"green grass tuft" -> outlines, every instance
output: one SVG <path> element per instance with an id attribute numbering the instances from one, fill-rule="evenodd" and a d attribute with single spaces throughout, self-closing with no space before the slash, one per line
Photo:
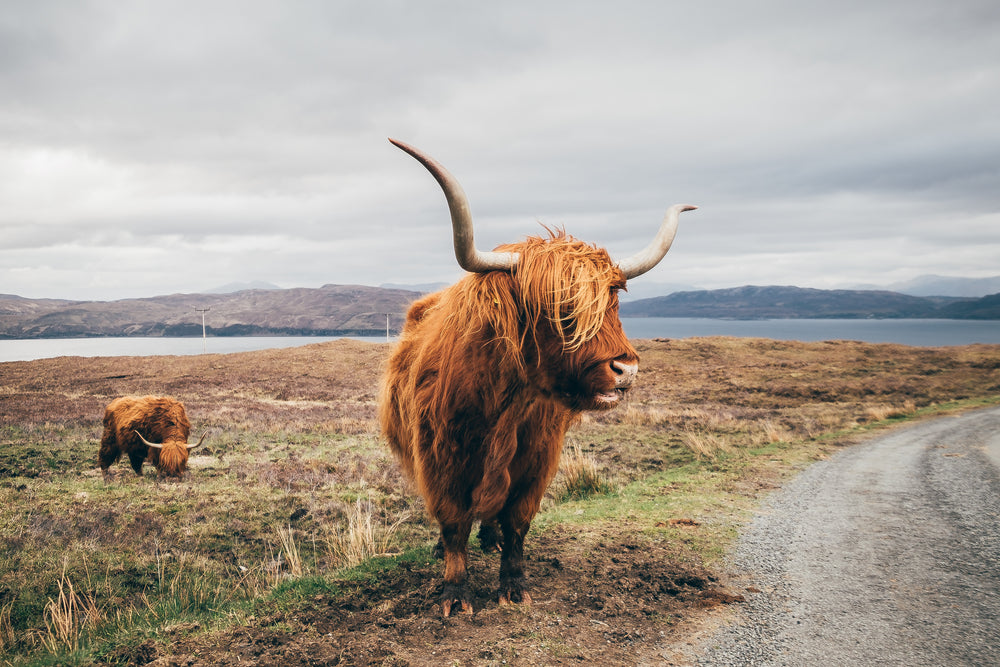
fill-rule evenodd
<path id="1" fill-rule="evenodd" d="M 582 500 L 595 496 L 613 494 L 616 490 L 615 485 L 602 473 L 593 457 L 583 452 L 577 443 L 564 451 L 560 468 L 561 477 L 555 484 L 554 496 L 558 502 L 565 502 L 573 500 Z"/>

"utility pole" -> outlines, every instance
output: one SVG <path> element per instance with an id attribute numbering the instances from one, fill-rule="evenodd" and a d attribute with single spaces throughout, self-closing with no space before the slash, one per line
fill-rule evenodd
<path id="1" fill-rule="evenodd" d="M 386 341 L 388 342 L 390 339 L 390 330 L 389 328 L 390 316 L 387 312 L 386 317 Z"/>
<path id="2" fill-rule="evenodd" d="M 210 311 L 210 307 L 208 307 L 203 309 L 199 308 L 195 308 L 196 311 L 202 313 L 203 342 L 203 353 L 207 353 L 207 341 L 205 319 L 205 313 Z"/>

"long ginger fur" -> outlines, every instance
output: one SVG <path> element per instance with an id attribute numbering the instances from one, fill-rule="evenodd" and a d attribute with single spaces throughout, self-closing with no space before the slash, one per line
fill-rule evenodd
<path id="1" fill-rule="evenodd" d="M 105 408 L 104 429 L 98 459 L 104 475 L 108 477 L 108 468 L 124 454 L 128 455 L 135 473 L 142 475 L 142 462 L 148 460 L 156 469 L 159 477 L 181 477 L 186 473 L 189 454 L 187 443 L 191 426 L 182 403 L 170 397 L 152 396 L 137 397 L 128 396 L 115 399 Z M 137 431 L 150 442 L 163 445 L 160 449 L 147 447 L 137 435 Z"/>
<path id="2" fill-rule="evenodd" d="M 427 503 L 428 512 L 441 524 L 446 556 L 445 586 L 464 580 L 464 543 L 473 520 L 501 524 L 506 548 L 501 571 L 501 599 L 506 567 L 509 580 L 520 579 L 520 551 L 524 535 L 557 468 L 565 432 L 583 409 L 593 409 L 590 396 L 598 391 L 607 391 L 608 371 L 595 362 L 636 357 L 617 316 L 617 291 L 625 287 L 625 278 L 604 251 L 556 231 L 547 236 L 496 248 L 521 255 L 515 271 L 468 274 L 455 285 L 412 303 L 399 343 L 389 361 L 381 391 L 380 421 L 391 448 Z M 458 552 L 449 557 L 449 539 Z M 513 553 L 508 554 L 507 542 L 513 541 Z"/>

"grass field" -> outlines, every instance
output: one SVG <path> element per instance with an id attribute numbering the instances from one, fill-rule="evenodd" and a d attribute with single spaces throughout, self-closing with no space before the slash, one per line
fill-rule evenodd
<path id="1" fill-rule="evenodd" d="M 14 665 L 118 664 L 123 665 L 301 664 L 452 665 L 635 663 L 638 657 L 670 655 L 707 613 L 741 599 L 726 579 L 724 554 L 757 501 L 794 471 L 872 432 L 902 421 L 1000 402 L 1000 345 L 929 349 L 850 342 L 799 343 L 744 338 L 636 341 L 642 361 L 639 379 L 625 407 L 585 417 L 570 432 L 563 466 L 526 541 L 531 607 L 500 608 L 496 602 L 497 556 L 471 550 L 475 616 L 440 619 L 441 564 L 430 554 L 436 533 L 383 444 L 375 422 L 378 377 L 389 346 L 344 340 L 282 350 L 187 357 L 64 358 L 0 364 L 0 662 Z M 209 431 L 204 445 L 192 452 L 191 473 L 185 481 L 157 483 L 152 473 L 137 478 L 125 461 L 115 465 L 111 482 L 102 481 L 96 460 L 103 408 L 114 396 L 168 394 L 185 402 L 195 435 Z"/>

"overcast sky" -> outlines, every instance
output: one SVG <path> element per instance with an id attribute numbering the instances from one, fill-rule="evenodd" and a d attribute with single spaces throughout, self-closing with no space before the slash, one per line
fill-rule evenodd
<path id="1" fill-rule="evenodd" d="M 451 281 L 462 275 L 454 260 L 446 203 L 436 183 L 418 163 L 385 141 L 392 136 L 427 150 L 460 179 L 471 201 L 481 249 L 539 233 L 543 222 L 625 257 L 648 243 L 671 203 L 697 204 L 700 210 L 684 214 L 675 244 L 661 265 L 638 280 L 710 288 L 775 284 L 827 288 L 864 283 L 884 285 L 929 273 L 981 277 L 1000 274 L 1000 4 L 993 0 L 930 0 L 554 2 L 255 2 L 52 2 L 33 0 L 0 8 L 0 294 L 101 300 L 203 291 L 231 282 L 266 281 L 282 287 Z"/>

